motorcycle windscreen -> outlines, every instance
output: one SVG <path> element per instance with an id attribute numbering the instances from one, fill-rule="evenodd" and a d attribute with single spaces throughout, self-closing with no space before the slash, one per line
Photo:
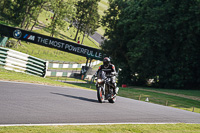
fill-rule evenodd
<path id="1" fill-rule="evenodd" d="M 104 71 L 99 71 L 97 77 L 99 79 L 106 79 L 106 75 Z"/>

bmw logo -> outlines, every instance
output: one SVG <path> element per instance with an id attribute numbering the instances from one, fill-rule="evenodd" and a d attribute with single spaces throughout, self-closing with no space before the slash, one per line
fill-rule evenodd
<path id="1" fill-rule="evenodd" d="M 22 36 L 22 32 L 21 31 L 17 29 L 17 31 L 16 29 L 13 33 L 14 38 L 18 38 L 17 39 L 21 37 Z"/>

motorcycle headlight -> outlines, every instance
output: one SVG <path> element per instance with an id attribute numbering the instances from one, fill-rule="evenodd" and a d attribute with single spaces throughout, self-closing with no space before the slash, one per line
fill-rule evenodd
<path id="1" fill-rule="evenodd" d="M 103 82 L 103 80 L 101 79 L 97 79 L 98 84 L 99 83 Z"/>

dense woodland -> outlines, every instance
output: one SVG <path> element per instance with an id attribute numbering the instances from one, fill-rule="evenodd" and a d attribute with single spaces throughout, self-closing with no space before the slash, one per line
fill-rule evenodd
<path id="1" fill-rule="evenodd" d="M 115 65 L 123 70 L 119 74 L 119 83 L 126 83 L 130 85 L 145 85 L 147 80 L 154 79 L 153 86 L 164 88 L 177 88 L 196 89 L 200 89 L 200 0 L 110 0 L 110 7 L 102 21 L 103 25 L 108 27 L 106 33 L 109 39 L 103 45 L 103 49 L 110 54 Z"/>
<path id="2" fill-rule="evenodd" d="M 66 18 L 70 22 L 77 27 L 77 32 L 83 32 L 84 34 L 92 34 L 100 25 L 106 27 L 105 34 L 107 40 L 102 44 L 102 48 L 111 58 L 116 67 L 121 69 L 118 79 L 119 84 L 138 85 L 147 85 L 148 79 L 154 79 L 148 84 L 155 87 L 168 88 L 200 89 L 200 0 L 109 0 L 109 7 L 100 21 L 97 9 L 99 0 L 20 0 L 0 0 L 0 15 L 6 18 L 15 25 L 25 29 L 32 30 L 32 28 L 37 21 L 38 16 L 42 9 L 48 10 L 54 13 L 54 17 L 49 27 L 51 30 L 51 36 L 53 36 L 56 29 L 61 29 L 65 26 L 64 22 Z"/>

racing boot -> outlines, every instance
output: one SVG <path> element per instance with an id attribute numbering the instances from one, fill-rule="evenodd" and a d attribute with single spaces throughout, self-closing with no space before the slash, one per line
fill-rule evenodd
<path id="1" fill-rule="evenodd" d="M 114 88 L 114 93 L 115 95 L 119 93 L 118 92 L 119 88 L 115 85 L 117 84 L 115 82 L 114 86 L 113 90 Z"/>

